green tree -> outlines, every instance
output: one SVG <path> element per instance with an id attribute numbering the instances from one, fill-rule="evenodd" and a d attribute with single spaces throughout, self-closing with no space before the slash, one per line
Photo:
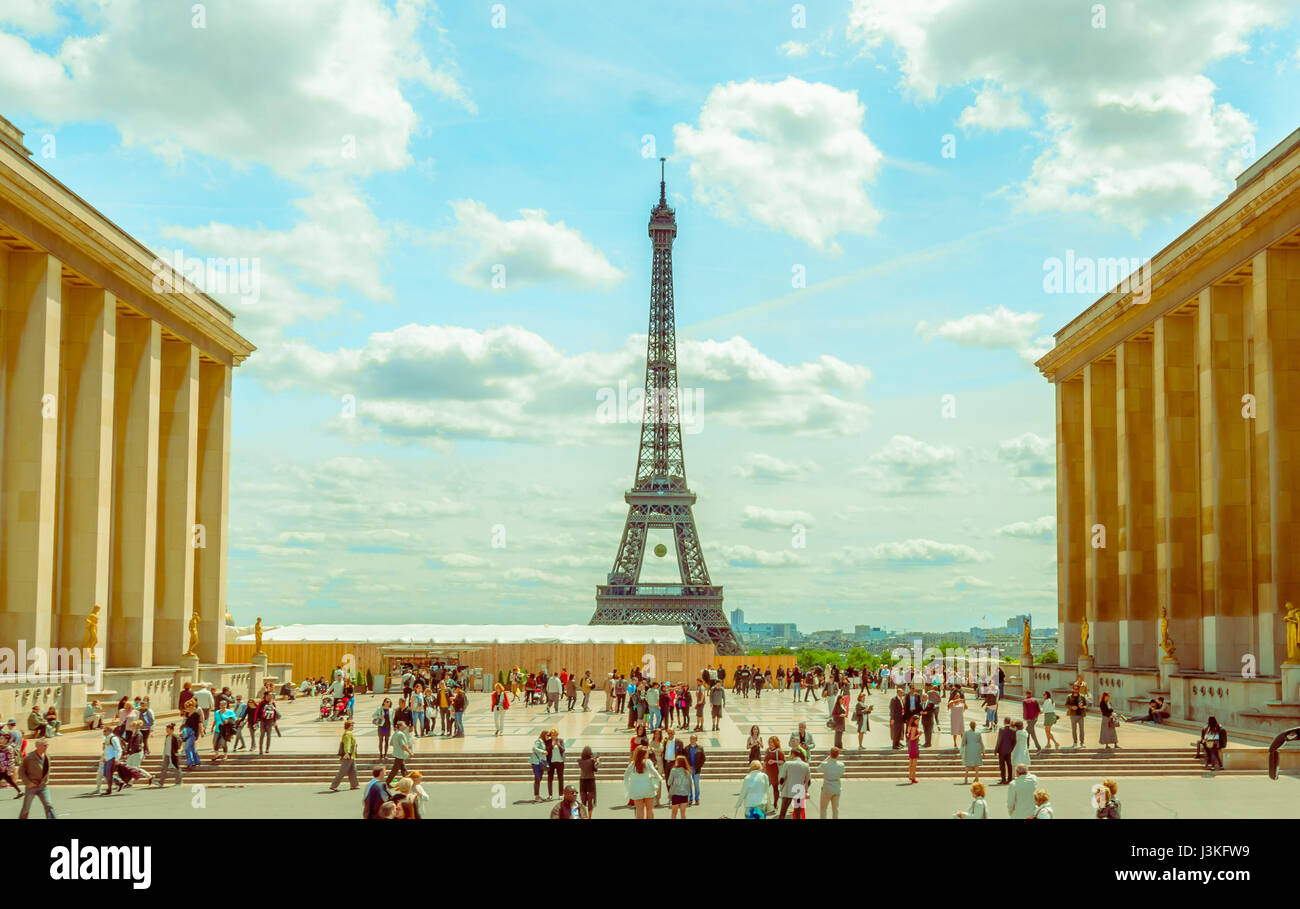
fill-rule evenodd
<path id="1" fill-rule="evenodd" d="M 1054 664 L 1060 662 L 1059 656 L 1056 650 L 1052 649 L 1044 652 L 1035 659 L 1035 663 L 1043 664 L 1048 663 Z"/>

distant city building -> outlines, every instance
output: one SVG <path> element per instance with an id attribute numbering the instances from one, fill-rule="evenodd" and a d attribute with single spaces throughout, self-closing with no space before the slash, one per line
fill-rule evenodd
<path id="1" fill-rule="evenodd" d="M 730 614 L 730 622 L 733 629 L 738 633 L 742 633 L 742 629 L 745 624 L 743 609 L 733 609 Z"/>

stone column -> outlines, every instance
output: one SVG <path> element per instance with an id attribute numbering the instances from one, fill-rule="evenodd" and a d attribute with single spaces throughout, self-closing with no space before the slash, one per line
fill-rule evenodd
<path id="1" fill-rule="evenodd" d="M 1283 617 L 1285 601 L 1300 602 L 1300 490 L 1300 354 L 1300 250 L 1270 248 L 1254 256 L 1251 301 L 1257 416 L 1255 421 L 1256 483 L 1256 576 L 1259 587 L 1258 657 L 1260 674 L 1276 674 L 1286 657 Z"/>
<path id="2" fill-rule="evenodd" d="M 85 620 L 95 605 L 100 605 L 98 639 L 102 648 L 107 642 L 106 620 L 110 597 L 115 368 L 116 356 L 116 302 L 114 296 L 101 288 L 65 285 L 62 354 L 64 424 L 61 441 L 62 484 L 59 503 L 60 541 L 57 605 L 58 613 L 57 643 L 61 648 L 80 648 L 85 638 Z"/>
<path id="3" fill-rule="evenodd" d="M 1196 341 L 1194 316 L 1169 314 L 1159 317 L 1154 324 L 1153 357 L 1153 397 L 1154 405 L 1157 604 L 1168 610 L 1170 633 L 1183 669 L 1201 669 L 1201 623 L 1199 587 L 1199 551 L 1200 543 L 1198 433 L 1195 358 Z"/>
<path id="4" fill-rule="evenodd" d="M 1084 433 L 1085 455 L 1084 488 L 1088 548 L 1085 572 L 1087 580 L 1086 595 L 1091 632 L 1091 652 L 1097 665 L 1116 666 L 1119 659 L 1119 619 L 1118 552 L 1122 544 L 1117 509 L 1117 485 L 1116 364 L 1111 361 L 1089 363 L 1084 369 Z"/>
<path id="5" fill-rule="evenodd" d="M 194 594 L 195 536 L 194 531 L 197 485 L 199 355 L 197 348 L 183 341 L 167 339 L 162 342 L 160 391 L 158 531 L 156 565 L 156 605 L 153 644 L 154 665 L 173 665 L 188 645 L 188 623 L 193 610 Z"/>
<path id="6" fill-rule="evenodd" d="M 1238 672 L 1245 654 L 1256 652 L 1250 560 L 1250 491 L 1249 436 L 1255 428 L 1243 415 L 1243 396 L 1246 392 L 1246 356 L 1243 288 L 1239 285 L 1216 285 L 1201 291 L 1197 316 L 1199 383 L 1199 416 L 1201 527 L 1202 666 L 1206 671 Z"/>
<path id="7" fill-rule="evenodd" d="M 1086 606 L 1085 565 L 1087 546 L 1084 488 L 1084 383 L 1077 379 L 1056 383 L 1057 452 L 1056 463 L 1057 478 L 1058 620 L 1058 637 L 1062 662 L 1074 663 L 1080 654 L 1080 626 Z"/>
<path id="8" fill-rule="evenodd" d="M 1150 339 L 1130 339 L 1117 347 L 1117 430 L 1119 521 L 1121 540 L 1119 547 L 1119 592 L 1120 596 L 1119 663 L 1120 667 L 1155 667 L 1157 659 L 1156 647 L 1157 629 L 1155 535 L 1155 504 L 1152 378 L 1152 345 Z"/>
<path id="9" fill-rule="evenodd" d="M 148 667 L 152 665 L 156 562 L 159 395 L 161 332 L 160 324 L 141 317 L 118 314 L 117 333 L 115 482 L 113 544 L 113 601 L 109 613 L 108 667 Z"/>
<path id="10" fill-rule="evenodd" d="M 59 410 L 59 370 L 62 278 L 60 261 L 42 252 L 0 252 L 0 378 L 3 382 L 0 404 L 0 527 L 0 644 L 49 649 L 52 643 Z"/>
<path id="11" fill-rule="evenodd" d="M 195 519 L 202 545 L 195 550 L 196 597 L 195 608 L 200 610 L 200 647 L 198 653 L 204 663 L 221 663 L 224 657 L 224 616 L 226 611 L 227 515 L 229 473 L 231 368 L 219 363 L 201 361 L 199 366 L 197 507 Z"/>

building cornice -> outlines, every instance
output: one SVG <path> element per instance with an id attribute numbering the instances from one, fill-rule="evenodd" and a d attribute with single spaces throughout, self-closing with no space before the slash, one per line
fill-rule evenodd
<path id="1" fill-rule="evenodd" d="M 1296 143 L 1271 166 L 1257 174 L 1152 258 L 1149 302 L 1135 304 L 1132 291 L 1105 294 L 1055 334 L 1056 346 L 1035 363 L 1050 382 L 1070 380 L 1086 363 L 1114 348 L 1117 344 L 1146 330 L 1161 316 L 1179 309 L 1206 287 L 1231 277 L 1235 272 L 1248 271 L 1253 256 L 1261 250 L 1295 235 L 1300 229 L 1300 143 Z"/>
<path id="2" fill-rule="evenodd" d="M 234 315 L 204 293 L 185 289 L 161 294 L 153 289 L 156 255 L 34 162 L 6 145 L 0 145 L 0 225 L 34 248 L 44 250 L 91 283 L 112 293 L 124 306 L 159 323 L 171 334 L 194 345 L 212 360 L 235 366 L 256 349 L 233 328 Z"/>

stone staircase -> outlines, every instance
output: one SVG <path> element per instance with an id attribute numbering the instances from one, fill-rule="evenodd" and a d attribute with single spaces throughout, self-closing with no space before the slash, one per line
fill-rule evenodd
<path id="1" fill-rule="evenodd" d="M 1121 749 L 1117 751 L 1075 750 L 1065 749 L 1033 757 L 1032 771 L 1045 778 L 1201 777 L 1206 773 L 1191 749 Z M 202 766 L 186 774 L 186 782 L 220 786 L 304 784 L 329 785 L 339 764 L 333 754 L 274 753 L 260 756 L 239 752 L 215 764 L 204 754 Z M 420 769 L 425 783 L 471 783 L 528 782 L 533 778 L 527 753 L 503 754 L 467 753 L 421 754 L 408 763 L 408 770 Z M 849 751 L 843 754 L 848 779 L 900 781 L 906 777 L 907 759 L 904 751 L 879 750 Z M 957 752 L 949 748 L 922 750 L 917 772 L 921 779 L 962 779 L 963 771 Z M 52 762 L 52 786 L 94 786 L 97 761 L 89 757 L 67 757 Z M 702 777 L 713 780 L 740 780 L 748 769 L 747 752 L 709 750 Z M 627 762 L 622 751 L 606 756 L 597 779 L 612 784 L 619 782 Z M 997 757 L 986 751 L 980 777 L 986 781 L 997 779 Z M 365 782 L 375 762 L 374 755 L 363 755 L 358 764 L 358 776 Z M 573 754 L 566 767 L 567 777 L 577 778 L 577 756 Z M 1261 770 L 1229 770 L 1217 774 L 1261 776 Z M 143 766 L 152 773 L 157 773 L 159 759 L 151 755 Z M 814 768 L 827 754 L 819 749 L 813 756 Z"/>

